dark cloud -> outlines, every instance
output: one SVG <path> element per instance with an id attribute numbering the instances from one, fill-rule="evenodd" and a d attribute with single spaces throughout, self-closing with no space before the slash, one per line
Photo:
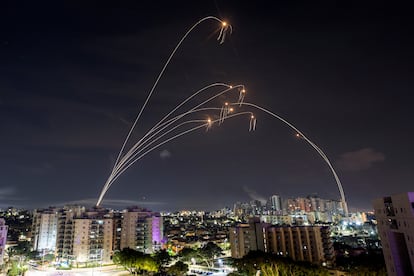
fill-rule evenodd
<path id="1" fill-rule="evenodd" d="M 359 150 L 350 152 L 343 153 L 340 158 L 336 163 L 338 168 L 342 169 L 344 171 L 360 171 L 368 169 L 375 165 L 373 163 L 381 162 L 385 161 L 385 155 L 382 153 L 375 150 L 371 148 L 364 148 Z"/>

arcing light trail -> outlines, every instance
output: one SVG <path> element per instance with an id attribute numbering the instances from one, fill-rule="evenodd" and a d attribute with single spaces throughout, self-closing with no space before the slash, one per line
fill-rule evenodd
<path id="1" fill-rule="evenodd" d="M 132 162 L 137 155 L 163 137 L 182 126 L 186 124 L 197 122 L 208 122 L 208 120 L 190 120 L 180 123 L 168 130 L 161 134 L 159 133 L 166 129 L 166 128 L 185 116 L 188 115 L 194 114 L 199 112 L 206 111 L 221 110 L 221 108 L 215 107 L 210 107 L 208 108 L 202 108 L 188 111 L 175 117 L 170 120 L 170 122 L 158 130 L 146 139 L 142 141 L 142 143 L 138 142 L 138 143 L 134 145 L 134 150 L 128 152 L 128 158 L 122 159 L 119 165 L 116 169 L 114 173 L 110 178 L 111 181 L 112 179 L 111 177 L 121 173 L 120 171 L 124 171 L 125 166 Z M 152 139 L 152 141 L 148 143 L 147 142 Z M 156 134 L 158 136 L 155 138 Z"/>
<path id="2" fill-rule="evenodd" d="M 222 124 L 225 119 L 231 118 L 246 114 L 250 114 L 249 131 L 255 130 L 256 126 L 256 119 L 252 112 L 248 111 L 240 112 L 234 112 L 233 106 L 244 106 L 256 108 L 280 120 L 294 130 L 301 137 L 313 147 L 328 165 L 336 181 L 340 194 L 344 212 L 348 217 L 348 209 L 342 185 L 338 176 L 329 159 L 321 149 L 292 124 L 278 115 L 256 104 L 244 102 L 245 93 L 245 89 L 243 85 L 232 86 L 224 83 L 215 83 L 208 85 L 197 91 L 179 104 L 166 115 L 157 123 L 137 142 L 123 155 L 124 150 L 128 141 L 152 95 L 160 80 L 174 55 L 188 35 L 201 23 L 207 20 L 214 20 L 221 23 L 219 35 L 217 39 L 221 44 L 224 42 L 227 32 L 232 32 L 232 26 L 213 16 L 208 16 L 195 23 L 184 35 L 173 50 L 163 67 L 151 89 L 124 141 L 118 155 L 110 175 L 106 181 L 97 201 L 96 206 L 100 205 L 106 193 L 119 176 L 134 164 L 149 153 L 163 145 L 184 135 L 195 131 L 204 127 L 208 130 L 215 123 Z M 172 118 L 170 116 L 188 102 L 193 99 L 201 93 L 213 87 L 225 87 L 225 89 L 190 109 Z M 222 107 L 203 107 L 205 104 L 234 89 L 239 89 L 239 96 L 237 102 L 233 103 L 226 102 Z M 179 120 L 189 115 L 193 115 L 202 111 L 213 111 L 211 110 L 221 111 L 217 119 L 192 119 L 178 123 Z M 200 125 L 187 129 L 175 134 L 171 137 L 159 142 L 162 138 L 183 126 L 195 123 L 201 123 Z M 171 126 L 176 122 L 176 126 Z"/>
<path id="3" fill-rule="evenodd" d="M 241 88 L 239 94 L 239 101 L 245 97 L 240 95 L 245 93 L 244 85 L 239 85 L 233 86 L 223 83 L 214 83 L 204 87 L 197 91 L 192 95 L 183 101 L 165 116 L 156 124 L 136 143 L 134 145 L 125 155 L 118 164 L 123 163 L 123 160 L 128 159 L 130 156 L 143 141 L 145 141 L 146 137 L 161 127 L 168 126 L 183 117 L 177 116 L 165 122 L 165 120 L 186 103 L 198 95 L 202 92 L 207 91 L 209 88 L 222 86 L 228 88 L 218 93 L 199 104 L 194 107 L 185 113 L 181 114 L 183 116 L 187 115 L 190 111 L 194 111 L 205 104 L 222 95 L 232 90 L 237 88 Z"/>
<path id="4" fill-rule="evenodd" d="M 120 159 L 122 155 L 126 145 L 134 129 L 150 99 L 154 91 L 157 86 L 159 81 L 163 75 L 171 60 L 183 42 L 194 29 L 200 24 L 205 21 L 210 20 L 216 21 L 220 23 L 220 31 L 217 39 L 220 43 L 220 44 L 224 43 L 226 36 L 228 32 L 232 33 L 232 26 L 224 21 L 216 17 L 212 16 L 208 16 L 201 19 L 194 24 L 183 36 L 177 44 L 171 53 L 160 72 L 155 81 L 148 95 L 127 135 L 119 152 L 113 168 L 111 174 L 112 175 L 119 164 Z M 101 202 L 106 191 L 107 182 L 106 182 L 97 202 L 96 206 L 99 206 Z"/>
<path id="5" fill-rule="evenodd" d="M 329 167 L 334 177 L 340 192 L 341 199 L 343 206 L 345 215 L 348 216 L 348 208 L 345 197 L 344 191 L 340 180 L 337 174 L 330 161 L 323 151 L 314 143 L 301 132 L 301 131 L 288 121 L 280 116 L 262 107 L 252 103 L 245 102 L 238 103 L 238 105 L 240 105 L 252 107 L 260 110 L 276 118 L 284 123 L 294 130 L 297 134 L 297 136 L 302 138 L 312 146 L 319 154 L 322 157 Z"/>
<path id="6" fill-rule="evenodd" d="M 182 123 L 173 128 L 175 129 L 184 125 L 192 123 L 202 122 L 202 124 L 192 128 L 188 129 L 177 134 L 159 143 L 147 150 L 143 153 L 131 161 L 111 178 L 110 184 L 111 184 L 124 172 L 131 166 L 142 158 L 149 153 L 163 145 L 184 135 L 205 127 L 208 129 L 212 126 L 211 125 L 221 120 L 221 118 L 213 120 L 209 119 L 205 120 L 190 120 Z M 233 114 L 227 116 L 226 119 L 228 119 L 239 116 L 247 114 L 251 116 L 252 112 L 246 111 L 244 112 L 240 112 Z M 109 187 L 104 188 L 102 197 L 110 187 L 111 185 L 107 186 Z M 143 150 L 149 146 L 149 145 L 141 150 L 138 154 Z M 163 137 L 158 137 L 161 138 Z"/>
<path id="7" fill-rule="evenodd" d="M 163 75 L 171 60 L 183 42 L 194 29 L 200 24 L 205 21 L 209 20 L 213 20 L 217 21 L 221 24 L 220 28 L 220 32 L 217 40 L 219 40 L 220 44 L 224 43 L 225 38 L 228 31 L 232 32 L 232 26 L 223 21 L 216 17 L 212 16 L 208 16 L 201 19 L 192 26 L 184 35 L 177 44 L 171 53 L 164 65 L 152 87 L 133 124 L 122 146 L 115 163 L 114 167 L 118 162 L 129 139 L 134 129 L 151 97 L 154 91 L 157 86 L 159 81 Z M 99 202 L 96 204 L 99 205 Z"/>
<path id="8" fill-rule="evenodd" d="M 239 95 L 237 104 L 241 103 L 244 97 L 245 91 L 244 85 L 236 85 L 234 86 L 222 83 L 214 83 L 202 88 L 186 99 L 165 116 L 153 127 L 137 142 L 130 149 L 115 165 L 102 190 L 98 202 L 102 201 L 103 197 L 112 184 L 116 179 L 118 175 L 125 171 L 125 167 L 129 167 L 130 162 L 136 163 L 132 160 L 143 150 L 138 149 L 146 144 L 150 140 L 153 138 L 155 139 L 149 143 L 150 145 L 172 131 L 178 127 L 176 126 L 166 132 L 158 137 L 154 138 L 157 135 L 171 125 L 186 116 L 202 111 L 220 110 L 222 112 L 223 108 L 213 107 L 205 108 L 207 107 L 201 107 L 220 96 L 228 92 L 239 90 Z M 215 87 L 216 86 L 222 86 L 227 88 L 222 90 L 200 103 L 193 107 L 189 110 L 168 120 L 167 119 L 183 105 L 196 96 L 210 88 Z M 223 122 L 224 117 L 221 115 L 219 120 Z M 144 149 L 148 147 L 147 144 Z"/>

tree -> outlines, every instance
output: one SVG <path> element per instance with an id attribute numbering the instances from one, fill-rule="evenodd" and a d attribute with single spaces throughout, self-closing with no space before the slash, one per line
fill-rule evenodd
<path id="1" fill-rule="evenodd" d="M 14 246 L 14 251 L 15 255 L 21 255 L 28 256 L 30 254 L 31 250 L 31 243 L 28 241 L 18 241 L 16 246 Z"/>
<path id="2" fill-rule="evenodd" d="M 154 258 L 147 254 L 143 254 L 140 256 L 136 259 L 135 267 L 136 271 L 142 274 L 146 273 L 147 272 L 158 272 L 158 267 L 157 263 Z"/>
<path id="3" fill-rule="evenodd" d="M 188 247 L 184 248 L 179 252 L 179 257 L 181 261 L 186 262 L 190 262 L 192 258 L 196 258 L 197 256 L 197 251 L 191 248 L 186 248 Z"/>
<path id="4" fill-rule="evenodd" d="M 132 274 L 135 270 L 135 263 L 138 256 L 138 252 L 134 250 L 129 248 L 126 248 L 122 250 L 115 253 L 113 258 L 113 262 L 122 266 Z"/>
<path id="5" fill-rule="evenodd" d="M 167 269 L 168 274 L 170 275 L 177 276 L 181 276 L 185 275 L 188 270 L 188 265 L 180 261 L 179 261 Z"/>
<path id="6" fill-rule="evenodd" d="M 132 274 L 139 272 L 141 274 L 148 272 L 158 272 L 158 267 L 157 263 L 154 258 L 147 254 L 128 248 L 122 250 L 115 253 L 113 259 L 113 263 L 121 265 Z"/>
<path id="7" fill-rule="evenodd" d="M 166 250 L 161 250 L 157 252 L 153 255 L 153 257 L 157 264 L 160 271 L 163 271 L 165 267 L 169 264 L 171 260 L 171 256 L 169 254 Z"/>
<path id="8" fill-rule="evenodd" d="M 367 254 L 362 254 L 358 256 L 341 256 L 336 258 L 336 263 L 338 267 L 341 267 L 351 275 L 371 276 L 378 276 L 387 275 L 386 268 L 382 252 L 379 254 L 372 251 Z"/>
<path id="9" fill-rule="evenodd" d="M 305 262 L 296 262 L 291 260 L 287 258 L 281 258 L 274 255 L 258 251 L 250 251 L 247 255 L 240 259 L 234 260 L 234 265 L 240 275 L 255 275 L 260 270 L 262 275 L 267 276 L 289 276 L 293 275 L 298 276 L 306 276 L 329 275 L 328 271 L 324 268 Z"/>
<path id="10" fill-rule="evenodd" d="M 12 260 L 11 265 L 10 269 L 7 271 L 7 275 L 10 276 L 16 276 L 20 274 L 20 271 L 18 267 L 18 263 L 17 261 L 13 261 Z"/>
<path id="11" fill-rule="evenodd" d="M 15 260 L 11 262 L 11 267 L 8 269 L 7 274 L 9 276 L 13 276 L 24 275 L 27 270 L 28 270 L 26 266 L 24 264 L 22 267 L 20 263 L 18 263 L 20 262 Z"/>
<path id="12" fill-rule="evenodd" d="M 260 270 L 264 276 L 279 276 L 279 269 L 276 263 L 267 263 L 269 264 L 264 264 L 260 265 Z"/>
<path id="13" fill-rule="evenodd" d="M 199 249 L 197 251 L 198 254 L 203 260 L 207 265 L 207 266 L 211 267 L 213 266 L 214 258 L 220 257 L 222 254 L 222 250 L 219 246 L 212 242 L 208 242 L 208 243 Z"/>

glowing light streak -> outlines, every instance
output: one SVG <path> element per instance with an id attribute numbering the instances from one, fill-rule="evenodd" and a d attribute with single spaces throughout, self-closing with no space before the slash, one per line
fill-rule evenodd
<path id="1" fill-rule="evenodd" d="M 105 183 L 98 201 L 97 205 L 98 207 L 103 198 L 102 193 L 104 194 L 109 188 L 111 184 L 111 180 L 125 164 L 130 163 L 130 158 L 134 158 L 138 149 L 141 144 L 145 144 L 148 140 L 152 138 L 161 131 L 186 115 L 190 114 L 196 111 L 205 110 L 212 110 L 215 108 L 208 108 L 202 109 L 200 107 L 208 103 L 218 97 L 234 89 L 239 88 L 245 90 L 243 85 L 230 86 L 226 84 L 220 83 L 214 83 L 203 88 L 197 91 L 178 105 L 162 119 L 136 143 L 132 147 L 114 166 L 110 175 Z M 229 87 L 208 98 L 208 99 L 197 105 L 188 111 L 173 118 L 165 122 L 165 120 L 177 110 L 184 104 L 197 95 L 205 90 L 214 86 L 221 86 Z M 149 139 L 148 136 L 155 131 L 157 132 L 151 135 Z M 207 131 L 210 127 L 208 125 L 206 129 Z M 220 120 L 223 121 L 224 119 Z"/>
<path id="2" fill-rule="evenodd" d="M 188 123 L 193 123 L 197 121 L 201 121 L 205 123 L 181 132 L 167 139 L 152 147 L 143 153 L 132 161 L 118 173 L 112 177 L 112 178 L 109 183 L 102 191 L 99 197 L 97 204 L 98 207 L 100 203 L 101 203 L 105 194 L 110 187 L 114 181 L 116 181 L 118 177 L 124 173 L 128 168 L 141 159 L 149 153 L 163 145 L 184 135 L 194 131 L 208 126 L 209 125 L 219 121 L 219 119 L 213 120 L 210 119 L 210 121 L 206 120 L 193 120 L 185 122 L 180 125 L 181 126 Z M 249 112 L 245 111 L 246 112 L 241 112 L 229 115 L 228 118 L 230 118 L 247 114 L 251 115 L 253 113 Z"/>
<path id="3" fill-rule="evenodd" d="M 253 107 L 262 111 L 278 119 L 287 125 L 297 133 L 295 137 L 300 137 L 302 138 L 315 149 L 324 160 L 327 164 L 331 171 L 333 175 L 339 190 L 344 210 L 345 215 L 348 216 L 349 212 L 348 211 L 348 207 L 346 201 L 345 194 L 343 189 L 342 184 L 334 168 L 325 153 L 302 132 L 292 124 L 288 121 L 280 116 L 274 113 L 269 110 L 255 104 L 251 103 L 243 102 L 245 103 L 241 103 L 241 105 Z"/>
<path id="4" fill-rule="evenodd" d="M 164 65 L 152 87 L 149 93 L 134 122 L 128 133 L 126 138 L 124 141 L 120 151 L 118 155 L 114 165 L 114 169 L 117 164 L 130 137 L 134 129 L 151 97 L 154 91 L 157 86 L 159 81 L 163 75 L 171 60 L 183 42 L 194 29 L 200 24 L 205 21 L 209 20 L 213 20 L 217 21 L 221 23 L 221 27 L 219 35 L 217 39 L 220 40 L 220 44 L 224 43 L 226 33 L 229 31 L 232 32 L 232 26 L 216 17 L 212 16 L 208 16 L 201 19 L 194 24 L 184 35 L 177 44 L 171 53 Z"/>
<path id="5" fill-rule="evenodd" d="M 208 85 L 197 91 L 178 105 L 158 122 L 158 123 L 149 130 L 135 145 L 125 154 L 124 159 L 131 153 L 129 152 L 133 152 L 138 145 L 150 134 L 154 131 L 167 119 L 176 111 L 186 103 L 202 92 L 206 91 L 206 90 L 215 86 L 221 86 L 228 87 L 228 89 L 226 89 L 217 94 L 198 105 L 194 107 L 193 107 L 192 111 L 203 105 L 211 101 L 221 95 L 233 89 L 233 87 L 228 85 L 224 83 L 214 83 L 209 85 Z M 113 171 L 114 171 L 116 166 L 120 163 L 122 163 L 122 159 L 121 161 L 117 160 L 120 161 L 115 163 Z M 243 85 L 239 85 L 234 88 L 239 87 L 243 87 Z"/>

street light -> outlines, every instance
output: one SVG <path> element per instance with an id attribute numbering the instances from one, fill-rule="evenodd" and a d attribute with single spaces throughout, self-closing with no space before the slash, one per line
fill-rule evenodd
<path id="1" fill-rule="evenodd" d="M 218 259 L 219 268 L 220 267 L 223 265 L 223 260 L 222 259 Z"/>

